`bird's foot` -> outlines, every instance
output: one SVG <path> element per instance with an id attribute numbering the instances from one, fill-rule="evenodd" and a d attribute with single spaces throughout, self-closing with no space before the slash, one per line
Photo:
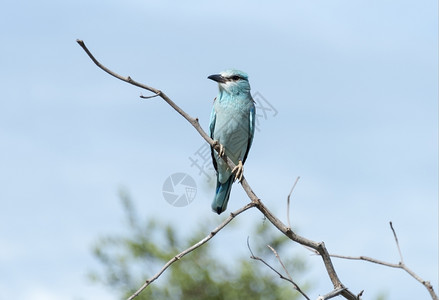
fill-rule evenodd
<path id="1" fill-rule="evenodd" d="M 238 180 L 240 182 L 242 181 L 243 173 L 243 164 L 241 160 L 237 163 L 239 164 L 232 170 L 232 173 L 235 173 L 235 180 Z"/>
<path id="2" fill-rule="evenodd" d="M 216 140 L 214 142 L 214 147 L 217 151 L 219 156 L 222 157 L 225 155 L 225 147 Z"/>

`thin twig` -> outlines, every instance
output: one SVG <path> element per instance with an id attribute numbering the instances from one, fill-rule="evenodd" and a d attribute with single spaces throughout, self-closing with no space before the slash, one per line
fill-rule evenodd
<path id="1" fill-rule="evenodd" d="M 396 245 L 400 256 L 400 260 L 401 264 L 404 264 L 403 258 L 399 243 L 395 230 L 394 230 L 392 222 L 390 220 L 389 225 L 390 223 L 390 227 L 393 233 Z"/>
<path id="2" fill-rule="evenodd" d="M 353 260 L 359 260 L 366 261 L 377 264 L 393 268 L 400 268 L 402 267 L 398 264 L 389 263 L 384 261 L 365 256 L 349 256 L 334 254 L 330 254 L 331 257 L 344 259 Z"/>
<path id="3" fill-rule="evenodd" d="M 85 44 L 82 40 L 76 39 L 77 42 L 83 49 L 95 64 L 100 68 L 112 76 L 117 78 L 121 80 L 134 85 L 150 91 L 156 94 L 160 94 L 160 90 L 155 89 L 151 87 L 138 82 L 132 80 L 130 76 L 124 77 L 114 72 L 107 68 L 98 61 L 92 54 L 85 45 Z"/>
<path id="4" fill-rule="evenodd" d="M 288 225 L 291 230 L 292 226 L 291 228 L 290 217 L 290 197 L 297 183 L 300 178 L 300 176 L 298 176 L 295 181 L 292 188 L 291 189 L 290 193 L 288 194 L 287 201 L 287 219 Z"/>
<path id="5" fill-rule="evenodd" d="M 343 292 L 346 288 L 338 288 L 340 289 L 335 289 L 329 293 L 325 295 L 321 296 L 320 296 L 315 300 L 327 300 L 337 296 Z"/>
<path id="6" fill-rule="evenodd" d="M 277 252 L 272 246 L 268 245 L 267 246 L 274 254 L 278 260 L 284 270 L 289 278 L 292 280 L 293 280 L 291 275 L 290 275 L 288 270 L 283 263 L 278 253 Z"/>
<path id="7" fill-rule="evenodd" d="M 147 90 L 159 96 L 188 121 L 192 124 L 202 137 L 213 147 L 218 150 L 219 146 L 213 141 L 201 127 L 198 122 L 198 118 L 193 118 L 184 111 L 166 95 L 166 94 L 159 90 L 144 84 L 138 82 L 134 80 L 129 76 L 125 77 L 118 74 L 112 71 L 100 63 L 92 54 L 81 39 L 76 39 L 77 42 L 87 54 L 94 63 L 100 68 L 112 76 L 118 79 L 133 85 Z M 235 166 L 231 160 L 227 159 L 228 164 L 233 168 Z"/>
<path id="8" fill-rule="evenodd" d="M 164 265 L 161 270 L 152 277 L 145 282 L 135 293 L 128 298 L 128 300 L 131 300 L 138 296 L 144 289 L 154 281 L 161 276 L 164 271 L 175 262 L 179 260 L 184 256 L 198 248 L 207 242 L 211 239 L 222 229 L 229 223 L 238 215 L 255 205 L 254 203 L 250 203 L 232 213 L 231 213 L 229 217 L 213 230 L 204 238 L 198 242 L 175 256 Z"/>
<path id="9" fill-rule="evenodd" d="M 283 275 L 278 271 L 275 269 L 261 258 L 254 255 L 249 243 L 249 237 L 247 237 L 247 245 L 249 250 L 251 254 L 250 258 L 256 260 L 260 261 L 277 274 L 280 278 L 289 282 L 293 285 L 294 289 L 298 291 L 302 296 L 309 300 L 311 299 L 300 289 L 300 288 L 293 280 L 291 276 L 280 259 L 279 256 L 275 250 L 271 246 L 267 245 L 275 254 L 285 271 L 287 272 L 288 278 Z"/>
<path id="10" fill-rule="evenodd" d="M 161 95 L 157 94 L 149 96 L 143 96 L 141 93 L 140 98 L 145 99 L 150 99 L 156 97 Z"/>

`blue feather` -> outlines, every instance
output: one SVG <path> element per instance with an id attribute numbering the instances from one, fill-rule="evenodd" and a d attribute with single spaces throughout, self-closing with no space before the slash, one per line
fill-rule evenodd
<path id="1" fill-rule="evenodd" d="M 219 90 L 219 94 L 215 99 L 211 115 L 209 128 L 211 138 L 218 141 L 225 149 L 225 153 L 237 166 L 240 161 L 243 165 L 247 158 L 253 139 L 255 128 L 255 105 L 250 93 L 250 87 L 247 74 L 241 71 L 231 69 L 208 77 L 208 78 L 218 82 Z M 218 156 L 217 152 L 211 149 L 212 160 L 214 167 L 217 172 L 217 186 L 215 196 L 212 205 L 212 209 L 219 214 L 226 210 L 232 185 L 235 177 L 232 173 L 226 162 Z"/>
<path id="2" fill-rule="evenodd" d="M 212 210 L 217 213 L 220 214 L 226 210 L 229 199 L 232 186 L 234 177 L 230 176 L 228 180 L 224 183 L 220 183 L 218 179 L 217 182 L 216 191 L 214 199 L 212 203 Z"/>

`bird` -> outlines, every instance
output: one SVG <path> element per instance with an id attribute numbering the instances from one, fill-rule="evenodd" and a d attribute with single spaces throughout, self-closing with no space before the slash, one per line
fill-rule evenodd
<path id="1" fill-rule="evenodd" d="M 217 179 L 214 199 L 211 206 L 213 211 L 220 214 L 226 210 L 233 182 L 237 180 L 241 182 L 243 174 L 243 166 L 247 158 L 250 148 L 252 144 L 255 130 L 255 103 L 251 95 L 248 76 L 245 72 L 234 69 L 229 69 L 218 74 L 208 76 L 208 78 L 218 83 L 219 93 L 214 101 L 210 119 L 210 136 L 215 142 L 219 143 L 219 149 L 218 153 L 211 146 L 211 153 L 213 165 L 216 171 Z M 232 171 L 227 164 L 222 158 L 225 154 L 236 166 Z"/>

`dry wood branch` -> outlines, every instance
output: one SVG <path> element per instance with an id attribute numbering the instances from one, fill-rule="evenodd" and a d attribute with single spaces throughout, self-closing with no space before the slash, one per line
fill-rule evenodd
<path id="1" fill-rule="evenodd" d="M 401 265 L 402 264 L 404 263 L 402 253 L 400 248 L 399 243 L 395 230 L 394 230 L 392 222 L 390 220 L 389 224 L 391 229 L 394 236 L 395 242 L 399 253 Z"/>
<path id="2" fill-rule="evenodd" d="M 283 263 L 280 257 L 275 249 L 269 245 L 266 246 L 275 254 L 275 255 L 279 262 L 289 278 L 292 280 L 292 277 L 289 273 L 287 269 Z"/>
<path id="3" fill-rule="evenodd" d="M 295 181 L 291 190 L 287 197 L 287 219 L 288 225 L 291 230 L 292 226 L 291 228 L 290 218 L 290 198 L 292 193 L 294 189 L 297 184 L 297 183 L 300 178 L 300 176 L 298 176 Z"/>
<path id="4" fill-rule="evenodd" d="M 280 231 L 289 238 L 294 241 L 304 246 L 312 249 L 321 256 L 326 269 L 332 283 L 335 289 L 344 288 L 344 286 L 341 282 L 335 270 L 333 265 L 329 254 L 323 242 L 319 243 L 308 239 L 297 234 L 288 227 L 277 218 L 260 200 L 252 190 L 245 178 L 240 182 L 243 188 L 251 200 L 256 203 L 256 206 L 267 219 Z M 344 289 L 341 294 L 345 298 L 351 300 L 356 300 L 361 299 L 355 295 L 347 289 Z"/>
<path id="5" fill-rule="evenodd" d="M 184 256 L 198 248 L 207 242 L 211 239 L 222 229 L 234 219 L 238 215 L 255 205 L 254 203 L 250 203 L 232 213 L 231 213 L 229 217 L 213 230 L 204 238 L 198 242 L 175 256 L 166 263 L 159 272 L 158 272 L 152 277 L 145 282 L 133 295 L 128 298 L 128 300 L 134 299 L 136 297 L 149 285 L 158 278 L 159 278 L 164 271 L 175 262 L 179 260 Z"/>
<path id="6" fill-rule="evenodd" d="M 160 95 L 158 94 L 157 94 L 149 96 L 143 96 L 141 93 L 140 98 L 145 99 L 149 99 L 154 98 Z"/>
<path id="7" fill-rule="evenodd" d="M 346 288 L 338 288 L 340 289 L 336 289 L 325 295 L 321 296 L 320 296 L 315 300 L 327 300 L 337 296 L 341 294 Z"/>
<path id="8" fill-rule="evenodd" d="M 392 222 L 389 222 L 391 230 L 392 230 L 400 258 L 400 262 L 396 264 L 397 263 L 391 263 L 365 256 L 347 256 L 334 254 L 330 254 L 331 257 L 352 260 L 360 260 L 369 262 L 389 267 L 402 269 L 405 271 L 424 286 L 425 286 L 433 300 L 439 300 L 438 297 L 434 291 L 433 287 L 429 281 L 424 280 L 405 265 L 397 236 L 393 226 Z"/>
<path id="9" fill-rule="evenodd" d="M 276 250 L 269 245 L 267 245 L 274 253 L 283 268 L 287 274 L 288 278 L 283 275 L 278 271 L 275 269 L 261 258 L 254 255 L 249 243 L 249 238 L 247 238 L 247 245 L 249 250 L 251 254 L 250 258 L 256 260 L 260 261 L 277 274 L 280 278 L 289 282 L 293 285 L 294 289 L 298 291 L 302 296 L 309 300 L 311 299 L 300 289 L 300 288 L 293 280 L 291 276 L 281 260 Z"/>
<path id="10" fill-rule="evenodd" d="M 94 63 L 100 68 L 112 76 L 118 79 L 133 85 L 147 90 L 159 96 L 188 121 L 192 124 L 202 137 L 212 146 L 217 149 L 218 145 L 216 145 L 212 139 L 203 131 L 198 122 L 198 118 L 193 118 L 185 112 L 169 98 L 166 94 L 159 90 L 144 84 L 138 82 L 132 79 L 130 76 L 124 77 L 112 71 L 100 63 L 92 54 L 86 46 L 82 40 L 77 39 L 77 42 L 83 49 Z M 232 161 L 229 159 L 226 161 L 232 164 L 231 165 L 235 166 Z"/>

